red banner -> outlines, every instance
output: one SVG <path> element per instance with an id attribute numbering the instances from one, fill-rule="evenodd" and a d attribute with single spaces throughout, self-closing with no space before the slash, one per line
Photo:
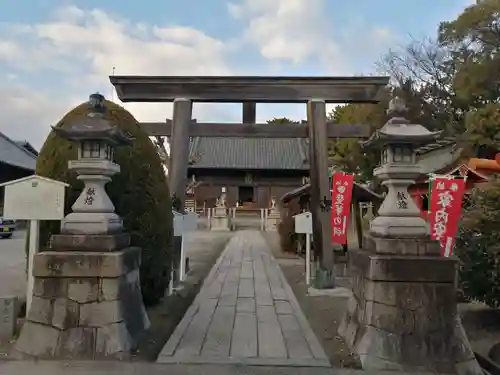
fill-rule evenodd
<path id="1" fill-rule="evenodd" d="M 462 205 L 462 200 L 465 189 L 465 178 L 459 178 L 435 177 L 431 182 L 430 188 L 429 219 L 431 231 L 431 239 L 440 241 L 441 247 L 441 255 L 445 257 L 451 256 L 460 217 Z"/>
<path id="2" fill-rule="evenodd" d="M 332 242 L 335 244 L 347 244 L 347 230 L 350 211 L 350 206 L 352 198 L 352 192 L 354 180 L 354 175 L 342 173 L 334 173 L 332 177 L 332 206 L 331 210 L 332 234 Z"/>

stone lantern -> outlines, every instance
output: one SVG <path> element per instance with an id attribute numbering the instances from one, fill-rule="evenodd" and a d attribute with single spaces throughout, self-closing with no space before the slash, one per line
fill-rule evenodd
<path id="1" fill-rule="evenodd" d="M 395 370 L 407 373 L 454 373 L 460 375 L 479 375 L 483 372 L 476 361 L 467 339 L 457 311 L 456 290 L 456 259 L 440 257 L 440 243 L 429 238 L 426 222 L 420 218 L 420 212 L 408 194 L 408 188 L 422 172 L 416 160 L 415 148 L 436 139 L 441 132 L 432 132 L 420 125 L 412 124 L 403 117 L 407 107 L 398 97 L 390 101 L 388 112 L 390 120 L 365 143 L 365 148 L 376 144 L 381 146 L 381 165 L 373 173 L 388 188 L 388 192 L 378 212 L 378 216 L 371 221 L 370 232 L 364 236 L 362 249 L 349 250 L 352 293 L 343 321 L 339 327 L 339 334 L 358 357 L 364 370 Z"/>
<path id="2" fill-rule="evenodd" d="M 381 129 L 374 133 L 370 139 L 362 144 L 366 148 L 380 145 L 381 151 L 381 165 L 374 170 L 374 174 L 388 190 L 387 194 L 378 212 L 378 216 L 371 222 L 370 233 L 377 237 L 420 237 L 428 235 L 428 228 L 425 220 L 421 218 L 419 209 L 408 194 L 408 188 L 422 173 L 422 168 L 416 161 L 416 149 L 420 146 L 430 143 L 441 135 L 441 131 L 431 132 L 422 125 L 412 124 L 404 116 L 407 109 L 403 101 L 397 97 L 390 101 L 387 113 L 391 118 Z"/>
<path id="3" fill-rule="evenodd" d="M 84 189 L 71 208 L 73 212 L 66 216 L 62 224 L 61 232 L 67 234 L 99 234 L 116 233 L 122 231 L 122 220 L 115 212 L 115 208 L 105 189 L 105 185 L 111 181 L 111 176 L 120 172 L 120 166 L 113 162 L 113 155 L 114 147 L 121 145 L 127 145 L 131 143 L 132 139 L 123 134 L 116 126 L 104 118 L 106 107 L 104 103 L 104 98 L 101 94 L 95 93 L 90 96 L 89 104 L 91 111 L 86 118 L 59 128 L 53 127 L 54 133 L 66 139 L 78 143 L 78 159 L 69 161 L 68 168 L 75 171 L 78 175 L 78 179 L 84 182 Z"/>
<path id="4" fill-rule="evenodd" d="M 54 128 L 55 134 L 79 144 L 78 159 L 69 162 L 69 169 L 74 170 L 84 185 L 83 191 L 72 207 L 73 211 L 62 220 L 61 234 L 51 235 L 51 248 L 35 255 L 33 269 L 34 282 L 32 302 L 20 335 L 13 351 L 13 356 L 40 359 L 91 359 L 128 358 L 137 346 L 142 333 L 150 324 L 143 302 L 140 283 L 141 248 L 131 245 L 131 235 L 122 231 L 122 220 L 114 211 L 114 206 L 105 190 L 105 185 L 121 168 L 112 161 L 114 146 L 129 144 L 132 139 L 123 134 L 116 126 L 104 118 L 105 108 L 103 95 L 92 94 L 89 102 L 90 112 L 84 119 L 66 123 L 60 128 Z"/>

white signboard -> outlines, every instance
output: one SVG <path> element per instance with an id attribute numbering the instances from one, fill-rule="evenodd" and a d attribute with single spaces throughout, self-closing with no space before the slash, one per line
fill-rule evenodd
<path id="1" fill-rule="evenodd" d="M 194 213 L 188 213 L 184 215 L 178 212 L 173 210 L 173 218 L 174 236 L 181 236 L 185 233 L 197 230 L 198 222 L 198 215 Z"/>
<path id="2" fill-rule="evenodd" d="M 64 218 L 65 189 L 69 184 L 35 175 L 20 179 L 11 181 L 0 185 L 5 188 L 4 205 L 4 209 L 3 216 L 8 219 L 19 220 L 60 220 Z"/>
<path id="3" fill-rule="evenodd" d="M 295 233 L 306 234 L 311 234 L 313 233 L 312 226 L 312 217 L 310 212 L 305 212 L 294 216 L 295 222 Z"/>
<path id="4" fill-rule="evenodd" d="M 198 215 L 195 213 L 190 213 L 182 214 L 172 209 L 173 216 L 173 220 L 174 236 L 178 237 L 182 237 L 179 270 L 179 280 L 184 281 L 186 274 L 186 255 L 184 245 L 184 234 L 188 232 L 195 231 L 198 225 Z M 173 292 L 173 275 L 169 287 L 169 293 Z"/>
<path id="5" fill-rule="evenodd" d="M 173 216 L 173 224 L 174 236 L 182 236 L 184 223 L 183 220 L 183 215 L 180 213 L 176 211 L 172 210 Z"/>
<path id="6" fill-rule="evenodd" d="M 195 213 L 190 212 L 184 215 L 183 216 L 184 226 L 183 230 L 185 231 L 183 232 L 191 232 L 197 230 L 198 224 L 198 215 Z"/>
<path id="7" fill-rule="evenodd" d="M 66 183 L 35 175 L 32 175 L 27 177 L 0 184 L 5 189 L 3 217 L 7 219 L 20 220 L 28 220 L 30 233 L 29 240 L 28 267 L 28 275 L 26 309 L 28 315 L 31 304 L 34 283 L 33 272 L 34 255 L 38 253 L 40 220 L 60 220 L 64 218 L 65 189 L 70 185 Z"/>

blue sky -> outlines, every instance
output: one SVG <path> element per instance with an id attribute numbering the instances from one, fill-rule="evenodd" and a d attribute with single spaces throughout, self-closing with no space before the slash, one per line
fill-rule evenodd
<path id="1" fill-rule="evenodd" d="M 188 0 L 184 1 L 164 0 L 132 1 L 104 0 L 0 0 L 0 112 L 0 131 L 15 139 L 27 139 L 39 147 L 47 134 L 50 126 L 73 106 L 85 100 L 90 92 L 99 91 L 109 97 L 113 95 L 107 76 L 116 66 L 116 74 L 197 75 L 232 74 L 267 75 L 354 75 L 375 73 L 374 62 L 389 49 L 403 45 L 413 37 L 433 36 L 440 21 L 456 17 L 471 0 L 410 0 L 406 1 L 388 0 Z M 238 121 L 241 115 L 239 105 L 196 105 L 194 116 L 203 121 Z M 169 104 L 132 104 L 125 105 L 140 121 L 161 121 L 172 114 Z M 305 107 L 294 105 L 258 105 L 258 117 L 261 121 L 274 116 L 287 116 L 299 119 L 304 117 Z"/>

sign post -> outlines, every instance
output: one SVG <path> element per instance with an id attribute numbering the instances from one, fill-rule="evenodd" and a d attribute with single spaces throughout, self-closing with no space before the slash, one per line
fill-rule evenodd
<path id="1" fill-rule="evenodd" d="M 312 225 L 312 216 L 310 212 L 305 212 L 294 216 L 295 224 L 295 233 L 302 234 L 306 234 L 306 284 L 309 286 L 311 282 L 311 248 L 310 250 L 311 242 L 311 236 L 313 232 Z"/>
<path id="2" fill-rule="evenodd" d="M 181 247 L 180 266 L 180 276 L 179 274 L 180 281 L 184 281 L 186 274 L 186 258 L 184 242 L 184 233 L 188 233 L 197 230 L 198 216 L 196 213 L 188 213 L 183 216 L 183 226 Z"/>
<path id="3" fill-rule="evenodd" d="M 179 270 L 179 281 L 184 281 L 186 274 L 186 258 L 184 242 L 184 234 L 197 230 L 198 219 L 198 215 L 196 213 L 192 213 L 182 214 L 172 209 L 173 217 L 174 237 L 181 237 L 180 259 Z M 173 267 L 171 273 L 171 277 L 169 285 L 169 292 L 170 294 L 174 291 L 173 278 Z"/>
<path id="4" fill-rule="evenodd" d="M 29 246 L 27 263 L 28 269 L 28 273 L 26 303 L 26 317 L 31 305 L 32 297 L 34 286 L 34 279 L 33 272 L 34 260 L 35 254 L 39 252 L 40 220 L 29 220 Z"/>
<path id="5" fill-rule="evenodd" d="M 174 237 L 177 237 L 182 236 L 183 228 L 183 215 L 177 211 L 176 210 L 172 210 L 173 218 L 173 227 Z M 174 277 L 175 275 L 174 270 L 175 268 L 173 264 L 171 266 L 170 278 L 168 290 L 168 294 L 170 295 L 173 293 L 174 289 Z M 181 245 L 181 254 L 182 252 L 182 246 L 182 242 Z M 182 254 L 181 255 L 181 259 L 182 258 Z"/>
<path id="6" fill-rule="evenodd" d="M 27 177 L 0 184 L 0 187 L 5 187 L 4 208 L 4 217 L 14 220 L 25 220 L 29 221 L 29 249 L 27 262 L 28 274 L 26 309 L 26 315 L 31 305 L 34 281 L 33 274 L 33 264 L 34 258 L 39 249 L 39 233 L 41 220 L 62 220 L 64 216 L 65 188 L 69 186 L 65 183 L 36 175 L 32 175 Z"/>

